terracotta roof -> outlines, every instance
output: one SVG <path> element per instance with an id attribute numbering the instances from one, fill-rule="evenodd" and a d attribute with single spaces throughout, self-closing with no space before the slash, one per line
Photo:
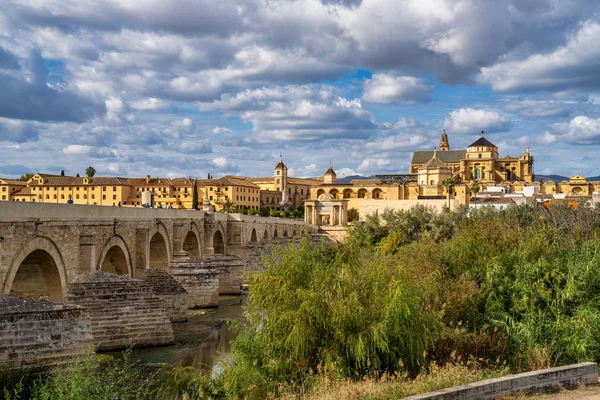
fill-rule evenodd
<path id="1" fill-rule="evenodd" d="M 156 178 L 150 178 L 147 183 L 145 178 L 117 178 L 122 180 L 123 184 L 127 185 L 136 186 L 150 186 L 157 187 L 172 186 L 170 178 L 162 178 L 158 177 Z"/>
<path id="2" fill-rule="evenodd" d="M 332 168 L 331 166 L 330 166 L 325 173 L 325 175 L 330 174 L 336 175 L 334 174 L 336 174 Z"/>
<path id="3" fill-rule="evenodd" d="M 433 157 L 423 166 L 426 168 L 448 168 L 448 166 L 437 157 L 437 153 L 435 150 Z"/>
<path id="4" fill-rule="evenodd" d="M 449 150 L 447 151 L 437 151 L 437 156 L 442 162 L 447 163 L 457 163 L 461 160 L 466 158 L 466 150 Z M 423 164 L 430 160 L 433 156 L 434 150 L 418 150 L 413 152 L 411 164 Z"/>
<path id="5" fill-rule="evenodd" d="M 40 184 L 34 179 L 30 181 L 29 186 L 84 186 L 84 179 L 88 179 L 89 183 L 87 185 L 93 186 L 94 185 L 106 185 L 119 186 L 124 185 L 123 181 L 127 178 L 107 177 L 93 177 L 89 178 L 85 177 L 78 177 L 43 174 L 36 174 L 44 179 L 44 183 Z"/>
<path id="6" fill-rule="evenodd" d="M 0 183 L 2 183 L 15 186 L 26 186 L 27 183 L 24 181 L 13 179 L 0 178 Z"/>
<path id="7" fill-rule="evenodd" d="M 35 194 L 32 194 L 32 192 L 31 187 L 26 186 L 12 193 L 11 196 L 35 196 Z"/>
<path id="8" fill-rule="evenodd" d="M 470 145 L 467 147 L 498 147 L 492 143 L 484 137 L 482 136 Z"/>
<path id="9" fill-rule="evenodd" d="M 235 176 L 224 176 L 224 177 L 207 180 L 197 180 L 197 185 L 202 187 L 211 186 L 236 186 L 249 187 L 255 189 L 259 189 L 261 187 L 244 178 Z"/>
<path id="10" fill-rule="evenodd" d="M 321 184 L 324 180 L 321 178 L 288 178 L 288 183 L 290 184 L 303 185 L 308 185 L 313 186 Z"/>

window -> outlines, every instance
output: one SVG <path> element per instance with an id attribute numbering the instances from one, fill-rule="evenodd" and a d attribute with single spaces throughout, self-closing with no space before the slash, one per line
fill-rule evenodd
<path id="1" fill-rule="evenodd" d="M 95 199 L 95 195 L 93 193 L 91 196 L 91 199 Z"/>
<path id="2" fill-rule="evenodd" d="M 482 158 L 482 154 L 478 154 L 478 158 Z"/>
<path id="3" fill-rule="evenodd" d="M 75 199 L 79 199 L 79 194 L 76 194 Z"/>
<path id="4" fill-rule="evenodd" d="M 105 191 L 106 191 L 106 187 L 102 187 L 102 190 Z"/>
<path id="5" fill-rule="evenodd" d="M 64 187 L 61 187 L 61 191 L 64 191 Z"/>
<path id="6" fill-rule="evenodd" d="M 61 194 L 61 199 L 64 199 L 64 194 Z"/>
<path id="7" fill-rule="evenodd" d="M 280 171 L 279 170 L 276 172 L 278 176 L 279 174 L 280 176 Z"/>
<path id="8" fill-rule="evenodd" d="M 2 192 L 6 192 L 6 187 L 2 187 Z"/>
<path id="9" fill-rule="evenodd" d="M 2 195 L 2 200 L 6 200 L 6 195 Z"/>
<path id="10" fill-rule="evenodd" d="M 79 191 L 79 187 L 76 187 L 76 191 Z"/>
<path id="11" fill-rule="evenodd" d="M 280 182 L 279 178 L 278 180 L 277 178 L 276 183 L 279 184 Z"/>
<path id="12" fill-rule="evenodd" d="M 213 196 L 211 196 L 209 197 L 211 201 L 213 200 Z M 212 190 L 212 189 L 211 188 L 211 190 Z"/>
<path id="13" fill-rule="evenodd" d="M 104 200 L 106 200 L 106 195 L 103 195 L 102 198 Z"/>
<path id="14" fill-rule="evenodd" d="M 300 194 L 303 195 L 303 189 L 301 189 Z"/>
<path id="15" fill-rule="evenodd" d="M 113 186 L 113 191 L 114 193 L 117 189 L 117 188 Z"/>
<path id="16" fill-rule="evenodd" d="M 55 193 L 53 196 L 53 199 L 57 199 L 57 195 Z"/>

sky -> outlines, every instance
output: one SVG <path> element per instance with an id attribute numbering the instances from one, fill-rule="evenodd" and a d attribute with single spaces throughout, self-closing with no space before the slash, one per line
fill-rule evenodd
<path id="1" fill-rule="evenodd" d="M 465 148 L 485 130 L 486 137 L 499 147 L 500 156 L 518 156 L 528 145 L 534 157 L 536 174 L 600 176 L 600 1 L 592 0 L 63 0 L 1 0 L 0 5 L 0 177 L 15 177 L 27 172 L 83 174 L 88 165 L 94 166 L 98 175 L 122 176 L 201 177 L 226 175 L 270 176 L 281 153 L 292 177 L 321 176 L 331 162 L 339 177 L 357 174 L 407 173 L 413 149 L 434 149 L 445 126 L 452 149 Z"/>

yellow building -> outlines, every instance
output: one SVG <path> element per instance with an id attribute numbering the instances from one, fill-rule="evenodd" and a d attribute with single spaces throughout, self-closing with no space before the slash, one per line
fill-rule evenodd
<path id="1" fill-rule="evenodd" d="M 259 186 L 245 179 L 231 176 L 225 176 L 221 178 L 208 180 L 197 180 L 198 188 L 202 187 L 206 195 L 211 203 L 217 211 L 221 211 L 223 207 L 223 203 L 229 201 L 233 202 L 238 208 L 259 210 L 260 206 L 261 190 Z"/>
<path id="2" fill-rule="evenodd" d="M 290 208 L 295 208 L 302 207 L 304 200 L 310 199 L 310 188 L 323 182 L 321 179 L 314 179 L 294 178 L 288 176 L 288 167 L 283 163 L 281 155 L 279 162 L 275 167 L 273 177 L 237 177 L 253 183 L 259 186 L 261 191 L 260 207 L 270 209 L 278 209 L 282 202 L 289 202 Z"/>
<path id="3" fill-rule="evenodd" d="M 19 191 L 25 187 L 26 187 L 27 183 L 23 181 L 19 180 L 9 179 L 4 179 L 0 178 L 0 200 L 7 201 L 12 201 L 13 199 L 12 197 L 14 193 Z"/>

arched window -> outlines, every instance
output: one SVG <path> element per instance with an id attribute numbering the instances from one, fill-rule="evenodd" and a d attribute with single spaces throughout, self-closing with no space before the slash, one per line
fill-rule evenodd
<path id="1" fill-rule="evenodd" d="M 64 199 L 64 194 L 61 194 L 61 199 Z"/>
<path id="2" fill-rule="evenodd" d="M 53 199 L 57 199 L 57 195 L 55 193 L 53 196 Z"/>
<path id="3" fill-rule="evenodd" d="M 87 199 L 87 195 L 85 194 L 83 194 L 83 199 Z"/>
<path id="4" fill-rule="evenodd" d="M 478 158 L 482 159 L 480 158 L 482 158 L 482 154 L 478 154 Z"/>
<path id="5" fill-rule="evenodd" d="M 50 198 L 48 194 L 47 193 L 45 198 L 48 199 Z"/>
<path id="6" fill-rule="evenodd" d="M 79 194 L 76 194 L 75 198 L 78 199 L 79 199 Z"/>
<path id="7" fill-rule="evenodd" d="M 95 199 L 95 195 L 93 193 L 91 196 L 91 199 Z"/>

